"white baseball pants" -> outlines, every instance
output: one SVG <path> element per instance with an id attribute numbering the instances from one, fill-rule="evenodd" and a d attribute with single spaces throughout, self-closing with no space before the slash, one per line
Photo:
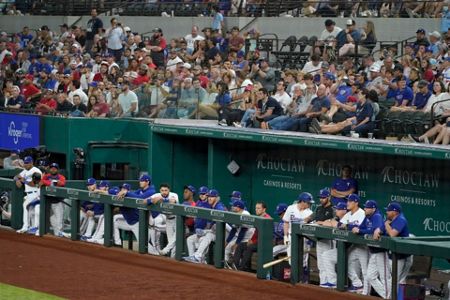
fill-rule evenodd
<path id="1" fill-rule="evenodd" d="M 324 253 L 329 250 L 331 249 L 331 241 L 329 240 L 318 240 L 316 243 L 317 263 L 317 264 L 319 271 L 320 284 L 324 284 L 330 282 L 327 276 L 327 272 L 325 271 L 324 264 Z"/>
<path id="2" fill-rule="evenodd" d="M 367 270 L 369 254 L 367 247 L 357 246 L 353 245 L 349 250 L 348 263 L 348 276 L 351 281 L 353 286 L 358 287 L 363 287 L 363 294 L 368 296 Z M 362 273 L 362 279 L 361 281 L 360 273 Z"/>
<path id="3" fill-rule="evenodd" d="M 384 299 L 389 299 L 391 290 L 391 273 L 389 268 L 387 252 L 383 251 L 384 252 L 370 253 L 367 271 L 367 281 L 370 285 L 368 290 L 370 290 L 371 285 L 377 293 Z"/>

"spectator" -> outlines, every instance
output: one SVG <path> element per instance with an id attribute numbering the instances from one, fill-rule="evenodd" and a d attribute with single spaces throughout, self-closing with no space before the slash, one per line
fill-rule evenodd
<path id="1" fill-rule="evenodd" d="M 254 80 L 255 81 L 260 82 L 262 85 L 269 93 L 273 91 L 275 87 L 275 71 L 270 67 L 267 59 L 260 59 L 258 64 L 253 64 L 253 65 L 251 69 L 250 78 Z"/>
<path id="2" fill-rule="evenodd" d="M 5 104 L 5 108 L 10 111 L 18 111 L 22 108 L 23 108 L 25 104 L 25 100 L 23 96 L 20 93 L 20 88 L 17 86 L 13 86 L 12 89 L 12 94 L 10 98 L 8 99 L 7 100 Z"/>
<path id="3" fill-rule="evenodd" d="M 124 82 L 122 88 L 122 94 L 121 92 L 118 98 L 123 113 L 120 117 L 133 117 L 139 112 L 138 101 L 137 95 L 132 91 L 129 88 L 129 84 L 126 82 Z"/>
<path id="4" fill-rule="evenodd" d="M 123 46 L 122 41 L 125 37 L 125 33 L 123 29 L 122 24 L 118 22 L 116 18 L 112 18 L 110 21 L 111 27 L 106 30 L 105 35 L 107 38 L 108 51 L 114 56 L 115 60 L 116 61 L 120 61 L 123 51 Z"/>
<path id="5" fill-rule="evenodd" d="M 302 70 L 303 73 L 306 74 L 310 74 L 314 76 L 317 73 L 321 70 L 321 66 L 322 64 L 321 60 L 320 55 L 316 54 L 313 54 L 311 57 L 310 61 L 307 62 L 304 66 Z"/>
<path id="6" fill-rule="evenodd" d="M 298 120 L 298 130 L 302 132 L 308 132 L 310 124 L 311 124 L 312 120 L 318 118 L 322 118 L 324 114 L 326 114 L 330 108 L 330 101 L 326 94 L 326 87 L 324 84 L 320 84 L 317 90 L 317 96 L 311 102 L 304 116 Z"/>
<path id="7" fill-rule="evenodd" d="M 57 103 L 56 112 L 60 114 L 65 115 L 69 113 L 72 109 L 72 104 L 67 98 L 67 94 L 63 93 L 59 93 L 57 96 Z"/>
<path id="8" fill-rule="evenodd" d="M 3 169 L 7 170 L 11 170 L 16 169 L 23 168 L 24 163 L 22 159 L 20 159 L 19 153 L 21 152 L 18 150 L 12 150 L 9 156 L 4 158 L 3 161 Z"/>
<path id="9" fill-rule="evenodd" d="M 359 45 L 361 39 L 361 35 L 359 31 L 355 27 L 356 24 L 354 20 L 348 19 L 346 23 L 347 28 L 343 30 L 336 36 L 337 44 L 337 48 L 339 51 L 339 55 L 340 57 L 355 53 L 355 45 Z"/>
<path id="10" fill-rule="evenodd" d="M 48 114 L 54 112 L 57 106 L 57 102 L 54 98 L 54 90 L 50 89 L 47 89 L 46 93 L 36 105 L 36 109 L 35 110 L 37 114 L 43 115 Z"/>
<path id="11" fill-rule="evenodd" d="M 86 114 L 88 110 L 86 105 L 84 103 L 83 104 L 79 95 L 74 95 L 73 98 L 73 104 L 70 115 L 73 117 L 84 117 Z"/>
<path id="12" fill-rule="evenodd" d="M 164 37 L 163 38 L 163 33 L 162 29 L 157 27 L 153 29 L 153 33 L 152 37 L 149 42 L 149 44 L 146 48 L 150 50 L 151 50 L 151 57 L 153 61 L 153 62 L 158 68 L 160 67 L 164 67 L 165 63 L 164 52 L 166 48 L 166 41 Z"/>
<path id="13" fill-rule="evenodd" d="M 284 83 L 284 81 L 280 80 L 277 84 L 275 94 L 274 92 L 273 98 L 278 101 L 278 102 L 281 106 L 283 108 L 283 112 L 286 113 L 287 109 L 287 107 L 291 104 L 292 100 L 288 93 L 286 93 Z"/>
<path id="14" fill-rule="evenodd" d="M 319 41 L 323 41 L 323 42 L 335 40 L 339 32 L 340 32 L 343 30 L 339 27 L 337 27 L 334 21 L 330 19 L 327 19 L 325 22 L 325 28 L 322 32 L 320 36 Z"/>
<path id="15" fill-rule="evenodd" d="M 213 17 L 211 28 L 213 30 L 217 30 L 218 33 L 222 33 L 223 27 L 224 29 L 224 17 L 219 10 L 219 8 L 217 5 L 213 5 L 211 13 Z"/>
<path id="16" fill-rule="evenodd" d="M 244 39 L 240 34 L 239 32 L 240 32 L 239 28 L 236 26 L 235 26 L 232 28 L 231 35 L 229 42 L 229 47 L 230 51 L 238 52 L 239 51 L 243 48 L 245 40 Z"/>
<path id="17" fill-rule="evenodd" d="M 68 94 L 68 99 L 72 104 L 73 102 L 73 96 L 76 95 L 80 96 L 82 103 L 86 105 L 88 102 L 88 97 L 85 92 L 81 89 L 80 81 L 74 79 L 69 87 L 70 91 Z"/>
<path id="18" fill-rule="evenodd" d="M 426 32 L 423 28 L 419 28 L 416 32 L 416 40 L 414 44 L 414 46 L 417 50 L 419 46 L 421 46 L 428 47 L 430 44 L 427 38 L 426 37 Z"/>
<path id="19" fill-rule="evenodd" d="M 265 88 L 261 88 L 257 93 L 257 100 L 258 100 L 256 108 L 256 112 L 254 116 L 252 121 L 253 123 L 253 127 L 258 128 L 262 128 L 267 129 L 267 122 L 283 114 L 283 109 L 279 103 L 274 98 L 270 97 L 268 92 Z"/>
<path id="20" fill-rule="evenodd" d="M 184 38 L 186 42 L 187 46 L 187 50 L 189 54 L 193 54 L 195 47 L 195 42 L 197 41 L 201 41 L 205 39 L 204 37 L 198 34 L 199 28 L 198 30 L 198 26 L 194 25 L 191 30 L 191 34 L 186 35 Z M 173 49 L 176 50 L 178 49 Z"/>

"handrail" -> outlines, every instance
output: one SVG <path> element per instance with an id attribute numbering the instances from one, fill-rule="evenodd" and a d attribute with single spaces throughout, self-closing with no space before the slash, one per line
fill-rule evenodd
<path id="1" fill-rule="evenodd" d="M 272 260 L 272 242 L 273 220 L 266 218 L 255 216 L 245 216 L 235 213 L 168 203 L 163 203 L 156 205 L 147 205 L 146 201 L 142 199 L 129 198 L 119 199 L 115 196 L 98 194 L 83 190 L 50 186 L 41 188 L 40 221 L 39 236 L 45 235 L 48 231 L 47 221 L 49 216 L 48 211 L 49 200 L 54 197 L 72 199 L 71 214 L 71 239 L 75 241 L 79 239 L 79 223 L 80 205 L 81 201 L 88 201 L 104 204 L 105 231 L 104 236 L 104 246 L 108 247 L 112 246 L 112 222 L 113 218 L 112 211 L 112 206 L 137 209 L 139 212 L 139 252 L 143 254 L 148 252 L 148 220 L 150 211 L 155 211 L 176 216 L 176 260 L 181 260 L 184 247 L 185 231 L 185 218 L 199 218 L 216 221 L 216 239 L 214 251 L 214 263 L 217 268 L 223 268 L 225 231 L 225 223 L 251 226 L 258 230 L 258 262 L 257 277 L 261 279 L 265 279 L 267 274 L 262 265 Z"/>
<path id="2" fill-rule="evenodd" d="M 446 98 L 448 99 L 445 99 L 437 101 L 434 103 L 433 104 L 431 108 L 431 121 L 430 119 L 431 126 L 435 120 L 439 118 L 435 118 L 434 113 L 435 107 L 440 103 L 450 101 L 450 98 Z"/>
<path id="3" fill-rule="evenodd" d="M 362 245 L 389 250 L 392 254 L 392 273 L 397 275 L 398 261 L 398 254 L 407 254 L 436 257 L 450 259 L 450 236 L 442 236 L 434 240 L 436 242 L 444 242 L 444 245 L 440 244 L 432 245 L 433 240 L 421 238 L 412 239 L 406 238 L 393 238 L 384 236 L 379 239 L 374 239 L 372 235 L 357 235 L 348 230 L 322 226 L 311 224 L 298 224 L 292 225 L 291 246 L 292 247 L 291 256 L 292 267 L 291 274 L 291 280 L 293 284 L 299 283 L 299 272 L 303 267 L 303 251 L 304 238 L 315 240 L 320 239 L 335 240 L 337 244 L 337 272 L 338 276 L 337 285 L 338 290 L 345 290 L 345 283 L 347 276 L 346 266 L 347 262 L 346 248 L 353 244 Z M 397 285 L 398 281 L 397 276 L 392 276 L 392 299 L 397 300 Z"/>

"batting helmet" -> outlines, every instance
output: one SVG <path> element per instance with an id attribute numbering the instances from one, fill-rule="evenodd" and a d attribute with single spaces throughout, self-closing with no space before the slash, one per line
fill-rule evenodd
<path id="1" fill-rule="evenodd" d="M 310 193 L 306 192 L 304 192 L 299 195 L 297 200 L 301 202 L 304 202 L 309 203 L 313 202 L 313 197 Z"/>

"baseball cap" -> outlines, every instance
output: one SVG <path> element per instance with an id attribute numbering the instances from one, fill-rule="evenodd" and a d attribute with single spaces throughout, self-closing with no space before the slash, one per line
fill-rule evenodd
<path id="1" fill-rule="evenodd" d="M 441 37 L 441 35 L 438 31 L 434 31 L 428 34 L 430 35 L 428 36 L 432 36 L 438 39 L 442 38 Z"/>
<path id="2" fill-rule="evenodd" d="M 152 180 L 150 175 L 145 174 L 143 175 L 139 178 L 139 181 L 146 181 L 151 182 L 151 180 Z"/>
<path id="3" fill-rule="evenodd" d="M 201 186 L 199 189 L 199 194 L 207 194 L 208 192 L 208 187 L 204 186 Z"/>
<path id="4" fill-rule="evenodd" d="M 158 27 L 155 28 L 151 31 L 153 32 L 157 32 L 162 33 L 162 29 Z"/>
<path id="5" fill-rule="evenodd" d="M 207 196 L 212 197 L 217 197 L 219 196 L 219 192 L 217 190 L 213 189 L 212 189 L 208 191 Z"/>
<path id="6" fill-rule="evenodd" d="M 421 33 L 425 34 L 425 30 L 423 28 L 419 28 L 416 32 L 417 33 Z"/>
<path id="7" fill-rule="evenodd" d="M 234 200 L 232 204 L 232 206 L 237 207 L 241 208 L 239 209 L 244 209 L 245 207 L 245 203 L 241 200 Z"/>
<path id="8" fill-rule="evenodd" d="M 11 153 L 15 154 L 19 154 L 20 152 L 20 150 L 16 149 L 14 149 L 10 151 Z"/>
<path id="9" fill-rule="evenodd" d="M 28 164 L 33 162 L 33 158 L 30 156 L 26 156 L 23 161 L 24 161 L 25 164 Z"/>
<path id="10" fill-rule="evenodd" d="M 347 210 L 347 207 L 346 203 L 342 202 L 339 202 L 334 208 L 337 210 Z"/>
<path id="11" fill-rule="evenodd" d="M 96 179 L 94 178 L 88 178 L 86 182 L 86 185 L 92 185 L 96 184 Z"/>
<path id="12" fill-rule="evenodd" d="M 194 186 L 190 185 L 186 185 L 185 184 L 184 189 L 188 189 L 189 190 L 194 194 L 196 193 L 196 190 Z"/>
<path id="13" fill-rule="evenodd" d="M 358 101 L 357 97 L 353 96 L 348 96 L 347 98 L 347 102 L 356 103 Z"/>
<path id="14" fill-rule="evenodd" d="M 386 211 L 392 211 L 401 212 L 402 209 L 400 204 L 396 202 L 392 202 L 387 206 Z"/>
<path id="15" fill-rule="evenodd" d="M 232 198 L 236 198 L 240 199 L 242 197 L 242 193 L 239 191 L 233 191 L 230 196 Z"/>
<path id="16" fill-rule="evenodd" d="M 380 72 L 380 69 L 378 65 L 374 64 L 369 68 L 370 73 L 371 72 Z"/>
<path id="17" fill-rule="evenodd" d="M 330 26 L 335 25 L 335 22 L 333 20 L 329 19 L 328 18 L 325 22 L 325 26 L 327 27 Z"/>
<path id="18" fill-rule="evenodd" d="M 323 188 L 325 189 L 321 189 L 319 193 L 319 197 L 321 198 L 325 198 L 330 196 L 331 194 L 328 188 Z"/>
<path id="19" fill-rule="evenodd" d="M 95 88 L 96 87 L 98 86 L 98 82 L 94 81 L 88 84 L 88 85 Z"/>
<path id="20" fill-rule="evenodd" d="M 347 201 L 358 202 L 360 201 L 360 197 L 356 194 L 351 194 L 347 197 Z"/>
<path id="21" fill-rule="evenodd" d="M 99 187 L 109 187 L 110 183 L 109 185 L 109 181 L 105 180 L 102 180 L 101 182 L 100 180 Z"/>
<path id="22" fill-rule="evenodd" d="M 33 81 L 34 80 L 34 76 L 30 74 L 27 74 L 25 77 L 25 79 Z"/>
<path id="23" fill-rule="evenodd" d="M 370 200 L 366 201 L 366 202 L 364 206 L 366 208 L 377 208 L 377 206 L 378 206 L 376 201 L 374 200 Z"/>
<path id="24" fill-rule="evenodd" d="M 321 68 L 326 69 L 328 69 L 330 66 L 328 62 L 324 61 L 321 63 Z"/>
<path id="25" fill-rule="evenodd" d="M 430 47 L 426 47 L 425 52 L 431 52 L 432 54 L 433 50 L 432 47 L 428 46 Z"/>
<path id="26" fill-rule="evenodd" d="M 56 163 L 51 163 L 49 167 L 52 168 L 54 168 L 59 169 L 59 165 Z"/>
<path id="27" fill-rule="evenodd" d="M 300 194 L 299 195 L 297 199 L 298 201 L 302 202 L 311 203 L 313 202 L 313 198 L 311 194 L 307 192 L 304 192 Z"/>
<path id="28" fill-rule="evenodd" d="M 324 75 L 325 78 L 333 81 L 336 79 L 334 74 L 330 72 L 326 72 Z"/>
<path id="29" fill-rule="evenodd" d="M 288 205 L 284 203 L 281 203 L 276 206 L 275 214 L 280 215 L 280 214 L 285 212 L 287 210 L 288 206 Z"/>
<path id="30" fill-rule="evenodd" d="M 354 25 L 355 24 L 354 20 L 350 19 L 349 18 L 346 22 L 346 25 L 349 26 Z"/>
<path id="31" fill-rule="evenodd" d="M 120 188 L 116 186 L 114 187 L 113 187 L 108 190 L 108 194 L 112 195 L 116 195 L 120 192 Z"/>
<path id="32" fill-rule="evenodd" d="M 127 26 L 125 27 L 124 28 L 125 33 L 126 32 L 130 32 L 131 30 L 131 28 Z"/>
<path id="33" fill-rule="evenodd" d="M 64 24 L 58 25 L 61 27 L 68 28 L 68 26 L 65 22 Z"/>
<path id="34" fill-rule="evenodd" d="M 191 69 L 191 64 L 190 64 L 186 62 L 186 63 L 183 64 L 183 67 L 187 69 Z"/>
<path id="35" fill-rule="evenodd" d="M 243 58 L 245 55 L 244 51 L 241 50 L 237 52 L 237 57 L 239 58 Z"/>

